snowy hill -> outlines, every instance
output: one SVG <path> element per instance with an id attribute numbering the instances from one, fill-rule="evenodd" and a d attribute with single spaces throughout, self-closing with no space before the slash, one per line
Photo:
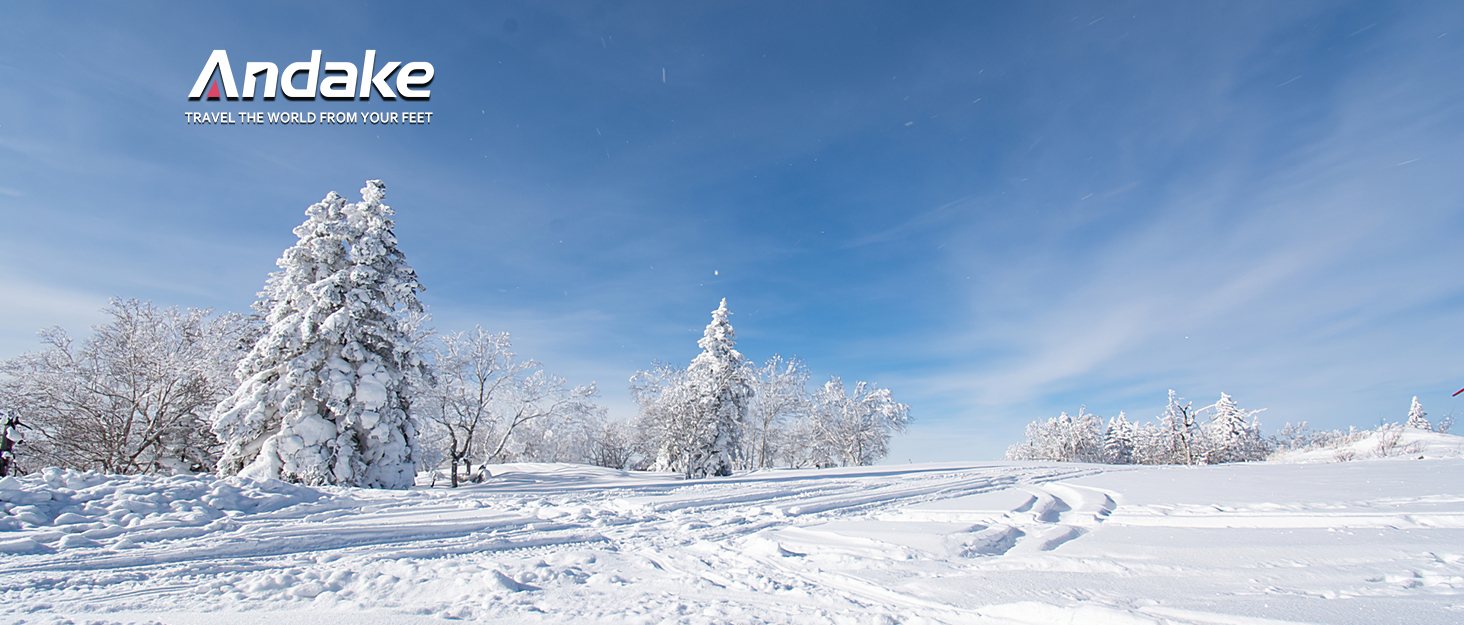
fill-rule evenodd
<path id="1" fill-rule="evenodd" d="M 1275 462 L 1305 463 L 1384 459 L 1428 459 L 1464 457 L 1464 437 L 1439 433 L 1412 427 L 1390 426 L 1372 430 L 1357 431 L 1330 443 L 1297 450 L 1289 450 L 1278 453 L 1269 460 Z"/>
<path id="2" fill-rule="evenodd" d="M 814 471 L 770 471 L 699 481 L 573 465 L 520 464 L 492 467 L 489 483 L 464 487 L 382 491 L 202 477 L 120 477 L 57 471 L 0 481 L 0 621 L 13 622 L 280 623 L 434 623 L 446 619 L 523 623 L 1458 623 L 1464 609 L 1464 459 L 1154 468 L 1012 462 L 886 466 Z"/>

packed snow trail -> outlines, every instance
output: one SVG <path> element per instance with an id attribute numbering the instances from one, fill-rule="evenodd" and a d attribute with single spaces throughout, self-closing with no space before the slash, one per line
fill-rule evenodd
<path id="1" fill-rule="evenodd" d="M 770 470 L 705 481 L 571 465 L 501 465 L 486 484 L 404 491 L 309 487 L 236 478 L 106 476 L 59 471 L 0 481 L 0 621 L 186 623 L 228 622 L 407 623 L 458 619 L 490 622 L 717 623 L 1454 623 L 1464 619 L 1464 460 L 1395 460 L 1318 465 L 1251 464 L 1208 467 L 1111 467 L 1078 464 L 1006 463 L 885 466 L 827 470 Z"/>

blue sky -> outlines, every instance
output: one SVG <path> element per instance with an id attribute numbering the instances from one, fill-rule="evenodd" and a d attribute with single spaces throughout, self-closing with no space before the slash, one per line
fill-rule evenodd
<path id="1" fill-rule="evenodd" d="M 631 417 L 625 381 L 654 360 L 687 362 L 716 302 L 727 297 L 744 354 L 759 361 L 775 353 L 803 357 L 815 373 L 888 386 L 917 419 L 889 461 L 997 458 L 1030 420 L 1078 410 L 1152 418 L 1171 388 L 1203 405 L 1227 391 L 1273 428 L 1292 420 L 1333 428 L 1402 419 L 1414 394 L 1434 417 L 1464 410 L 1449 394 L 1464 385 L 1464 174 L 1464 6 L 1457 3 L 898 3 L 519 3 L 275 5 L 6 3 L 0 17 L 0 358 L 38 348 L 34 330 L 58 324 L 83 335 L 110 296 L 146 298 L 161 304 L 245 311 L 311 203 L 334 190 L 354 199 L 366 178 L 386 180 L 401 247 L 422 278 L 437 328 L 511 331 L 518 349 L 576 383 L 597 381 L 614 416 Z M 321 49 L 325 60 L 429 61 L 435 68 L 431 102 L 187 101 L 187 94 L 212 49 L 226 49 L 239 75 L 246 60 L 291 64 Z M 431 126 L 187 126 L 184 111 L 434 111 Z"/>

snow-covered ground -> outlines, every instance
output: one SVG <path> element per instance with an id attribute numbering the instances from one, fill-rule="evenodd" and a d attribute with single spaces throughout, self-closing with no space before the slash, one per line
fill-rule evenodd
<path id="1" fill-rule="evenodd" d="M 1460 623 L 1464 614 L 1464 460 L 1444 458 L 1305 464 L 1272 463 L 1202 467 L 1126 467 L 1041 463 L 922 464 L 827 470 L 771 471 L 700 481 L 566 465 L 504 465 L 487 484 L 393 492 L 200 477 L 114 477 L 54 471 L 0 482 L 0 622 L 55 623 L 424 623 L 453 619 L 514 623 Z"/>
<path id="2" fill-rule="evenodd" d="M 1285 451 L 1273 455 L 1270 461 L 1299 463 L 1340 462 L 1386 458 L 1432 459 L 1437 458 L 1464 458 L 1464 437 L 1437 433 L 1416 428 L 1393 425 L 1373 430 L 1354 431 L 1335 440 L 1309 448 Z"/>

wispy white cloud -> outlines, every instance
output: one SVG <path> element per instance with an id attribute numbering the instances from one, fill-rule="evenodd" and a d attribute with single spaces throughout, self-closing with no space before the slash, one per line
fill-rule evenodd
<path id="1" fill-rule="evenodd" d="M 74 336 L 85 336 L 92 325 L 105 322 L 105 315 L 101 312 L 109 300 L 108 296 L 33 282 L 7 271 L 0 271 L 0 293 L 6 305 L 0 308 L 0 358 L 9 358 L 25 352 L 38 350 L 42 347 L 37 339 L 36 331 L 54 326 L 61 326 Z"/>
<path id="2" fill-rule="evenodd" d="M 1456 328 L 1463 315 L 1464 273 L 1452 271 L 1464 258 L 1454 238 L 1461 195 L 1452 173 L 1464 165 L 1464 153 L 1437 129 L 1460 123 L 1457 106 L 1437 96 L 1429 69 L 1401 76 L 1382 63 L 1362 68 L 1336 95 L 1330 132 L 1272 160 L 1275 169 L 1256 171 L 1257 154 L 1242 148 L 1220 159 L 1227 167 L 1190 178 L 1187 187 L 1174 189 L 1143 224 L 1111 233 L 1091 229 L 1099 242 L 1084 249 L 1038 246 L 1002 265 L 981 254 L 952 257 L 957 271 L 980 276 L 968 293 L 972 323 L 959 338 L 941 337 L 929 350 L 955 360 L 962 351 L 984 354 L 948 370 L 906 381 L 923 394 L 946 401 L 968 415 L 1008 415 L 1013 421 L 1000 426 L 1016 438 L 1023 421 L 1077 408 L 1074 398 L 1116 410 L 1147 405 L 1135 392 L 1160 398 L 1167 387 L 1203 397 L 1225 390 L 1271 406 L 1270 420 L 1307 420 L 1326 426 L 1365 425 L 1397 404 L 1400 411 L 1420 388 L 1451 389 L 1464 385 Z M 1407 166 L 1428 168 L 1409 172 L 1396 164 L 1419 152 L 1430 156 Z M 1434 402 L 1448 402 L 1447 392 L 1435 392 Z"/>

